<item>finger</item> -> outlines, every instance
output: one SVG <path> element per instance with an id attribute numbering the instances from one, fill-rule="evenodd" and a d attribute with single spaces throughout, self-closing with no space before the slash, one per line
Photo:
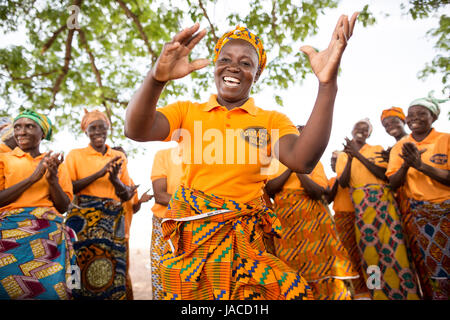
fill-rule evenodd
<path id="1" fill-rule="evenodd" d="M 349 31 L 349 29 L 350 29 L 348 17 L 347 15 L 344 15 L 344 18 L 342 23 L 342 27 L 344 34 L 346 40 L 347 42 L 350 36 Z"/>
<path id="2" fill-rule="evenodd" d="M 200 25 L 198 22 L 192 26 L 184 29 L 173 37 L 173 42 L 179 42 L 182 44 L 190 39 L 193 34 L 199 29 Z"/>
<path id="3" fill-rule="evenodd" d="M 304 46 L 300 47 L 300 51 L 301 51 L 308 56 L 308 58 L 311 62 L 311 60 L 317 53 L 317 52 L 313 47 L 306 45 L 308 46 Z"/>
<path id="4" fill-rule="evenodd" d="M 338 40 L 342 43 L 343 43 L 344 46 L 347 45 L 347 37 L 345 33 L 344 29 L 343 27 L 338 30 Z"/>
<path id="5" fill-rule="evenodd" d="M 190 63 L 191 71 L 191 72 L 194 71 L 199 70 L 209 65 L 212 62 L 208 59 L 199 59 L 195 60 Z"/>
<path id="6" fill-rule="evenodd" d="M 202 30 L 196 34 L 193 35 L 184 45 L 191 50 L 203 39 L 207 32 L 206 33 L 206 29 L 204 29 Z"/>
<path id="7" fill-rule="evenodd" d="M 427 148 L 420 150 L 419 153 L 422 154 L 426 152 L 427 150 Z"/>
<path id="8" fill-rule="evenodd" d="M 349 39 L 352 36 L 353 32 L 357 19 L 359 15 L 359 12 L 354 12 L 350 20 Z"/>

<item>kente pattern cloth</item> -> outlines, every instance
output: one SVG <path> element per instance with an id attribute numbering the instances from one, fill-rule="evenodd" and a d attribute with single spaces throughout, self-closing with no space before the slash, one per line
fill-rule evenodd
<path id="1" fill-rule="evenodd" d="M 152 227 L 151 246 L 150 250 L 151 264 L 151 271 L 152 293 L 152 300 L 163 300 L 164 295 L 163 294 L 162 281 L 161 277 L 160 262 L 164 252 L 164 247 L 166 243 L 163 238 L 161 226 L 161 219 L 153 215 L 152 220 Z"/>
<path id="2" fill-rule="evenodd" d="M 351 280 L 353 285 L 354 293 L 354 298 L 363 297 L 370 297 L 370 295 L 364 280 L 364 275 L 361 268 L 361 259 L 356 242 L 355 227 L 355 212 L 335 212 L 334 219 L 338 236 L 341 242 L 348 253 L 354 270 L 358 272 L 359 277 Z"/>
<path id="3" fill-rule="evenodd" d="M 41 207 L 28 207 L 0 212 L 0 299 L 17 299 L 64 300 L 71 299 L 71 286 L 66 284 L 71 282 L 72 273 L 77 270 L 75 253 L 71 244 L 75 239 L 75 234 L 71 229 L 64 225 L 62 217 L 49 208 Z"/>
<path id="4" fill-rule="evenodd" d="M 410 207 L 410 199 L 406 195 L 403 190 L 398 189 L 397 192 L 396 198 L 401 215 L 401 220 L 407 243 L 407 251 L 411 261 L 413 262 L 414 270 L 420 287 L 421 299 L 432 300 L 433 292 L 429 277 L 427 275 L 427 271 L 420 249 L 417 238 L 419 233 L 413 221 L 413 216 Z"/>
<path id="5" fill-rule="evenodd" d="M 327 206 L 320 201 L 312 200 L 304 190 L 286 189 L 277 194 L 274 200 L 274 209 L 282 227 L 281 238 L 274 238 L 276 255 L 305 278 L 308 284 L 312 286 L 315 299 L 325 298 L 330 299 L 346 299 L 350 297 L 343 280 L 358 277 L 358 273 L 354 271 L 349 255 L 338 238 L 335 225 Z M 337 281 L 322 281 L 333 277 Z"/>
<path id="6" fill-rule="evenodd" d="M 450 199 L 441 203 L 433 203 L 425 201 L 417 201 L 410 198 L 410 209 L 414 225 L 418 231 L 417 241 L 426 270 L 427 277 L 429 277 L 432 289 L 432 299 L 441 300 L 446 300 L 450 299 L 449 293 L 450 255 L 450 221 L 449 217 L 450 209 Z"/>
<path id="7" fill-rule="evenodd" d="M 84 195 L 77 196 L 76 203 L 67 215 L 66 224 L 76 232 L 78 241 L 73 244 L 77 257 L 77 262 L 81 270 L 81 288 L 73 290 L 74 299 L 105 299 L 118 300 L 127 299 L 126 279 L 128 270 L 127 261 L 127 243 L 125 239 L 125 213 L 120 202 L 110 199 Z"/>
<path id="8" fill-rule="evenodd" d="M 358 188 L 351 188 L 352 201 L 355 208 L 356 219 L 355 226 L 356 241 L 362 261 L 362 270 L 367 284 L 368 280 L 374 286 L 368 287 L 373 299 L 378 300 L 419 300 L 416 281 L 408 259 L 403 231 L 398 213 L 398 209 L 391 190 L 386 186 L 375 184 L 369 184 Z"/>
<path id="9" fill-rule="evenodd" d="M 170 249 L 164 253 L 161 263 L 164 299 L 221 300 L 256 300 L 313 299 L 312 293 L 306 281 L 297 273 L 276 257 L 265 250 L 263 232 L 277 234 L 281 231 L 281 227 L 274 213 L 264 205 L 262 197 L 244 204 L 222 198 L 196 190 L 180 186 L 171 198 L 166 217 L 162 222 L 163 238 L 169 242 Z"/>

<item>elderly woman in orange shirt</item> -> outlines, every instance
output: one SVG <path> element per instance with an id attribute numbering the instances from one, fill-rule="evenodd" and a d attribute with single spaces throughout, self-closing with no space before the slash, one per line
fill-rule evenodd
<path id="1" fill-rule="evenodd" d="M 395 188 L 402 186 L 402 190 L 409 202 L 408 212 L 409 222 L 406 226 L 407 233 L 410 238 L 411 249 L 415 255 L 418 270 L 425 299 L 449 300 L 450 272 L 450 222 L 449 218 L 450 208 L 450 166 L 448 160 L 450 156 L 450 134 L 436 131 L 433 126 L 440 113 L 439 104 L 448 100 L 439 100 L 432 97 L 432 92 L 428 97 L 417 99 L 411 102 L 409 106 L 406 122 L 412 133 L 397 143 L 392 149 L 388 168 L 386 174 L 389 178 L 390 184 Z"/>
<path id="2" fill-rule="evenodd" d="M 352 131 L 352 140 L 346 139 L 344 152 L 339 155 L 336 166 L 339 184 L 344 188 L 350 188 L 350 193 L 355 211 L 356 218 L 355 223 L 356 241 L 362 261 L 362 271 L 366 279 L 372 298 L 376 300 L 392 300 L 419 299 L 418 292 L 413 270 L 411 269 L 404 238 L 397 205 L 392 192 L 388 185 L 385 173 L 387 164 L 378 159 L 376 154 L 383 149 L 380 145 L 375 146 L 365 143 L 372 131 L 372 125 L 368 119 L 362 119 L 355 124 Z"/>
<path id="3" fill-rule="evenodd" d="M 42 139 L 50 140 L 52 133 L 52 124 L 46 116 L 27 109 L 14 119 L 13 127 L 14 137 L 18 146 L 10 152 L 0 154 L 0 299 L 71 299 L 71 290 L 67 285 L 71 271 L 77 271 L 75 255 L 71 243 L 75 236 L 72 230 L 64 225 L 62 215 L 66 212 L 73 197 L 71 180 L 66 167 L 62 163 L 63 159 L 62 154 L 40 153 L 40 144 Z"/>
<path id="4" fill-rule="evenodd" d="M 128 271 L 127 258 L 127 248 L 125 212 L 122 203 L 131 199 L 135 190 L 128 174 L 125 154 L 112 148 L 106 144 L 106 140 L 110 122 L 104 114 L 98 111 L 86 112 L 81 122 L 81 127 L 91 141 L 85 148 L 71 150 L 67 156 L 65 162 L 70 174 L 76 199 L 72 208 L 67 217 L 66 224 L 76 231 L 78 240 L 74 245 L 77 255 L 77 260 L 81 270 L 81 288 L 73 291 L 75 298 L 92 299 L 126 299 L 132 297 L 131 287 L 126 285 L 126 280 Z"/>

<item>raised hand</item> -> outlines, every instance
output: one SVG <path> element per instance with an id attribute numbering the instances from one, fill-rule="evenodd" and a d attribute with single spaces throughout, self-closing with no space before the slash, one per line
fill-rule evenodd
<path id="1" fill-rule="evenodd" d="M 111 163 L 107 170 L 107 171 L 109 174 L 109 178 L 110 180 L 119 179 L 118 176 L 121 171 L 123 160 L 119 158 L 119 159 Z"/>
<path id="2" fill-rule="evenodd" d="M 412 167 L 418 170 L 420 170 L 420 169 L 422 165 L 421 155 L 428 149 L 424 149 L 419 151 L 415 144 L 410 142 L 407 142 L 403 144 L 402 148 L 402 152 L 400 156 L 405 162 L 408 166 Z"/>
<path id="3" fill-rule="evenodd" d="M 348 42 L 353 33 L 354 28 L 359 12 L 355 12 L 349 21 L 346 15 L 341 16 L 338 21 L 334 31 L 328 48 L 322 51 L 318 52 L 311 46 L 303 46 L 299 49 L 308 56 L 313 71 L 321 83 L 328 83 L 336 80 L 341 59 Z"/>
<path id="4" fill-rule="evenodd" d="M 389 162 L 390 152 L 392 148 L 393 147 L 389 147 L 389 148 L 380 152 L 375 152 L 375 154 L 377 154 L 376 158 L 378 158 L 382 160 L 382 162 L 386 162 L 387 163 Z"/>
<path id="5" fill-rule="evenodd" d="M 174 36 L 171 42 L 165 44 L 160 55 L 151 71 L 152 77 L 159 82 L 167 82 L 167 81 L 181 78 L 196 70 L 203 68 L 211 62 L 207 59 L 198 59 L 193 61 L 189 61 L 189 55 L 192 50 L 206 34 L 206 30 L 205 29 L 197 33 L 200 24 L 196 23 L 192 27 L 184 29 Z"/>

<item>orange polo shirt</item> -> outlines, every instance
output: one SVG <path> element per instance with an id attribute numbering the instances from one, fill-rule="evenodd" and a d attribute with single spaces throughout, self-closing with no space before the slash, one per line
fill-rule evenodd
<path id="1" fill-rule="evenodd" d="M 350 186 L 354 188 L 363 186 L 369 184 L 374 184 L 385 185 L 386 182 L 374 176 L 359 160 L 354 157 L 352 161 L 351 168 Z M 359 151 L 363 156 L 372 162 L 381 167 L 387 168 L 387 163 L 383 162 L 382 163 L 382 159 L 378 158 L 376 152 L 380 152 L 384 149 L 382 146 L 378 145 L 373 146 L 366 143 Z M 336 174 L 340 177 L 345 167 L 348 158 L 347 154 L 343 152 L 344 153 L 339 154 L 336 165 Z"/>
<path id="2" fill-rule="evenodd" d="M 450 170 L 450 165 L 448 160 L 450 155 L 450 134 L 438 132 L 433 129 L 423 141 L 419 142 L 414 139 L 411 134 L 400 140 L 391 150 L 388 168 L 386 174 L 389 177 L 399 170 L 404 161 L 399 155 L 402 153 L 402 147 L 405 142 L 411 142 L 415 144 L 419 150 L 427 149 L 421 156 L 422 161 L 426 164 L 439 169 Z M 406 175 L 406 180 L 404 186 L 404 190 L 407 197 L 417 200 L 422 200 L 437 203 L 450 199 L 450 187 L 444 185 L 413 168 L 409 168 Z"/>
<path id="3" fill-rule="evenodd" d="M 28 153 L 24 152 L 17 146 L 12 152 L 0 154 L 0 190 L 6 189 L 30 177 L 40 162 L 46 154 L 42 154 L 34 158 Z M 42 178 L 22 193 L 18 199 L 6 206 L 0 208 L 0 211 L 28 207 L 49 207 L 54 209 L 58 213 L 49 197 L 49 185 L 44 175 Z M 67 195 L 72 202 L 73 194 L 72 183 L 67 169 L 64 163 L 59 166 L 58 173 L 58 180 L 62 189 Z"/>
<path id="4" fill-rule="evenodd" d="M 187 187 L 201 190 L 223 198 L 245 203 L 258 197 L 262 196 L 267 174 L 264 169 L 269 168 L 271 157 L 271 147 L 283 136 L 289 134 L 298 135 L 298 130 L 284 114 L 274 111 L 268 111 L 255 106 L 254 101 L 251 97 L 244 105 L 230 110 L 218 104 L 216 95 L 212 95 L 207 103 L 195 103 L 188 101 L 174 103 L 158 109 L 167 119 L 170 125 L 170 132 L 165 141 L 174 140 L 181 142 L 183 150 L 183 174 L 181 183 Z M 181 128 L 181 134 L 175 130 Z"/>
<path id="5" fill-rule="evenodd" d="M 321 162 L 319 161 L 316 166 L 313 170 L 308 176 L 309 178 L 322 187 L 326 189 L 328 185 L 328 180 L 325 173 L 324 168 Z M 295 173 L 293 171 L 283 186 L 282 190 L 293 189 L 297 189 L 303 190 L 303 186 L 302 186 L 301 182 Z M 270 176 L 270 179 L 274 179 L 284 173 L 288 168 L 276 159 L 273 159 L 271 165 L 272 166 L 278 166 L 278 170 L 276 174 Z"/>
<path id="6" fill-rule="evenodd" d="M 98 152 L 88 145 L 88 147 L 71 150 L 67 156 L 65 162 L 69 172 L 72 182 L 89 176 L 100 170 L 111 160 L 116 156 L 120 156 L 123 160 L 121 172 L 119 174 L 119 178 L 125 185 L 130 186 L 132 182 L 129 176 L 127 168 L 127 160 L 125 156 L 122 152 L 112 149 L 107 144 L 107 150 L 104 155 Z M 86 195 L 114 199 L 120 201 L 115 192 L 114 186 L 112 184 L 109 180 L 109 175 L 108 173 L 96 180 L 78 193 L 80 195 Z"/>
<path id="7" fill-rule="evenodd" d="M 155 155 L 151 173 L 151 180 L 154 181 L 162 178 L 166 178 L 167 188 L 166 192 L 173 195 L 180 183 L 183 172 L 181 162 L 181 158 L 177 147 L 174 148 L 166 149 L 158 151 Z M 164 206 L 155 202 L 154 206 L 152 208 L 153 214 L 159 218 L 164 218 L 167 210 L 167 206 Z"/>
<path id="8" fill-rule="evenodd" d="M 342 188 L 339 184 L 338 187 L 335 198 L 333 202 L 333 208 L 334 212 L 355 212 L 354 207 L 350 197 L 349 188 Z M 329 188 L 331 189 L 336 181 L 336 177 L 334 177 L 329 180 Z"/>
<path id="9" fill-rule="evenodd" d="M 5 143 L 0 143 L 0 153 L 4 153 L 12 151 Z"/>

